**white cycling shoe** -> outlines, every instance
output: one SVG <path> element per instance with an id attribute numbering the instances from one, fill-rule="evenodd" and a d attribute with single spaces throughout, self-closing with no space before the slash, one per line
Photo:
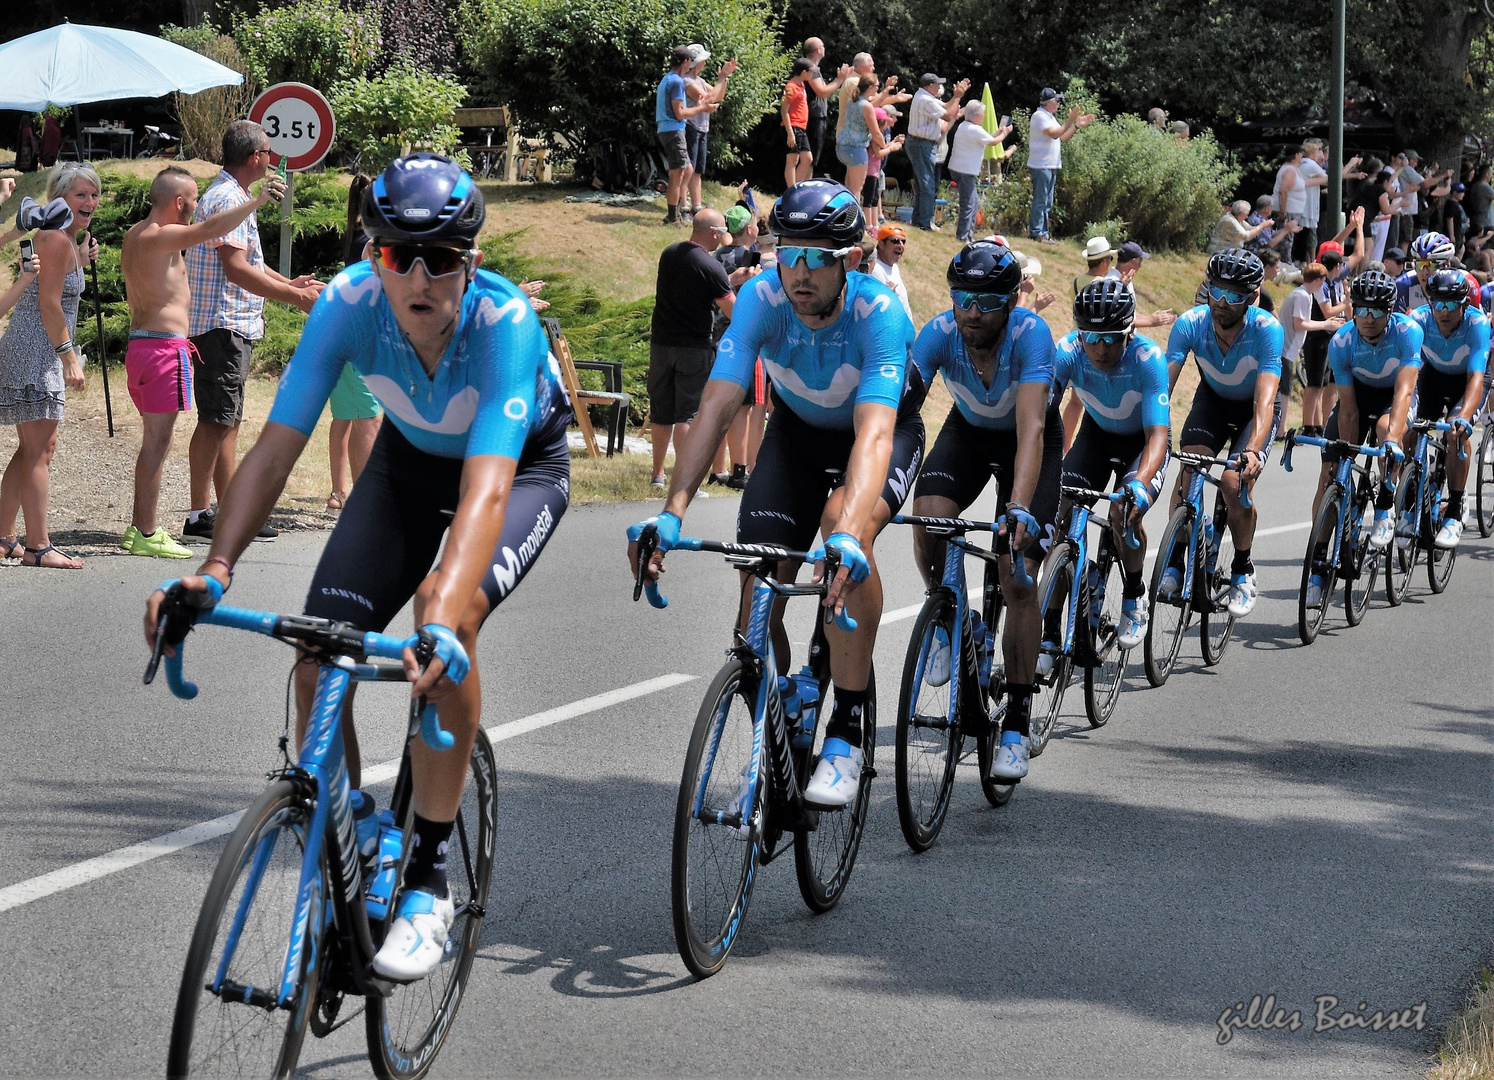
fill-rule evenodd
<path id="1" fill-rule="evenodd" d="M 949 682 L 951 667 L 951 649 L 948 633 L 942 625 L 935 628 L 933 643 L 930 650 L 925 671 L 925 680 L 932 686 L 943 686 Z"/>
<path id="2" fill-rule="evenodd" d="M 1310 576 L 1304 603 L 1309 610 L 1318 607 L 1322 602 L 1324 587 L 1323 577 L 1315 574 Z"/>
<path id="3" fill-rule="evenodd" d="M 1255 574 L 1234 574 L 1227 602 L 1227 611 L 1233 618 L 1242 618 L 1250 614 L 1257 602 L 1258 591 Z"/>
<path id="4" fill-rule="evenodd" d="M 805 802 L 818 807 L 836 809 L 845 807 L 852 803 L 857 795 L 864 758 L 863 750 L 837 738 L 827 738 L 823 745 L 820 760 L 804 793 Z"/>
<path id="5" fill-rule="evenodd" d="M 1157 591 L 1157 600 L 1162 601 L 1173 601 L 1182 585 L 1182 574 L 1177 568 L 1167 567 L 1159 581 Z"/>
<path id="6" fill-rule="evenodd" d="M 1148 605 L 1147 596 L 1123 599 L 1120 618 L 1117 627 L 1117 642 L 1123 650 L 1130 650 L 1142 642 L 1145 637 L 1148 623 Z"/>
<path id="7" fill-rule="evenodd" d="M 1029 743 L 1026 738 L 1014 732 L 1004 732 L 990 770 L 992 779 L 1015 781 L 1020 780 L 1028 774 L 1030 761 Z"/>
<path id="8" fill-rule="evenodd" d="M 435 971 L 444 957 L 448 943 L 450 926 L 454 918 L 454 905 L 450 897 L 440 898 L 423 889 L 406 889 L 401 894 L 395 919 L 382 946 L 372 961 L 373 970 L 382 977 L 399 982 L 413 981 L 425 978 Z"/>
<path id="9" fill-rule="evenodd" d="M 1395 520 L 1391 511 L 1382 511 L 1376 510 L 1372 529 L 1368 542 L 1371 549 L 1377 551 L 1383 551 L 1391 544 L 1395 531 Z"/>
<path id="10" fill-rule="evenodd" d="M 1458 547 L 1464 528 L 1463 522 L 1456 518 L 1449 518 L 1443 523 L 1434 540 L 1434 546 L 1440 550 L 1453 550 Z"/>

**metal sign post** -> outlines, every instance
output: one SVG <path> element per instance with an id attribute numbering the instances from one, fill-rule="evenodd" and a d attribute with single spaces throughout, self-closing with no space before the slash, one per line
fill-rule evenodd
<path id="1" fill-rule="evenodd" d="M 300 83 L 286 82 L 269 87 L 252 103 L 248 118 L 264 127 L 271 151 L 287 166 L 286 191 L 281 204 L 281 226 L 280 275 L 291 278 L 291 257 L 293 237 L 294 174 L 313 167 L 321 161 L 330 149 L 335 137 L 335 122 L 330 105 L 322 94 L 314 88 Z"/>
<path id="2" fill-rule="evenodd" d="M 282 277 L 292 278 L 291 257 L 293 230 L 292 217 L 294 206 L 294 183 L 295 173 L 288 171 L 286 179 L 286 189 L 281 202 L 280 255 L 280 264 L 279 271 Z"/>

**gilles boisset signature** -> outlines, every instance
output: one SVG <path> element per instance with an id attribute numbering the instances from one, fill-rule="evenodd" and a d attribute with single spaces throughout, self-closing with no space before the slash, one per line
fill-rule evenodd
<path id="1" fill-rule="evenodd" d="M 1427 1001 L 1408 1008 L 1367 1012 L 1367 1002 L 1359 1002 L 1357 1010 L 1347 1008 L 1337 1013 L 1340 999 L 1332 994 L 1323 994 L 1314 998 L 1316 1009 L 1312 1032 L 1319 1033 L 1333 1030 L 1346 1031 L 1356 1029 L 1376 1031 L 1412 1028 L 1421 1032 L 1426 1026 Z M 1277 1006 L 1275 994 L 1263 996 L 1256 994 L 1247 1006 L 1241 1001 L 1221 1012 L 1217 1021 L 1219 1032 L 1215 1040 L 1221 1046 L 1229 1043 L 1237 1030 L 1285 1030 L 1295 1033 L 1304 1027 L 1304 1020 L 1300 1010 L 1287 1011 Z"/>

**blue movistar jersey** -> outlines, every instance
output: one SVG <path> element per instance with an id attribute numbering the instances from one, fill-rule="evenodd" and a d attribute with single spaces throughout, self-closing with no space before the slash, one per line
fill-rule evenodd
<path id="1" fill-rule="evenodd" d="M 1257 374 L 1280 375 L 1283 346 L 1283 330 L 1276 317 L 1255 306 L 1246 309 L 1244 322 L 1227 353 L 1220 353 L 1209 305 L 1197 305 L 1177 319 L 1170 333 L 1167 349 L 1168 365 L 1183 366 L 1192 352 L 1203 379 L 1218 396 L 1232 400 L 1253 400 Z"/>
<path id="2" fill-rule="evenodd" d="M 864 403 L 883 404 L 897 410 L 910 381 L 906 374 L 915 334 L 911 322 L 894 292 L 867 274 L 849 273 L 843 312 L 831 325 L 812 331 L 796 317 L 776 271 L 754 277 L 738 294 L 730 326 L 718 346 L 711 378 L 749 387 L 756 358 L 760 357 L 777 393 L 794 414 L 814 428 L 852 430 L 855 406 Z"/>
<path id="3" fill-rule="evenodd" d="M 1414 271 L 1407 271 L 1395 279 L 1396 299 L 1393 310 L 1398 313 L 1409 313 L 1428 304 L 1428 299 L 1418 277 Z"/>
<path id="4" fill-rule="evenodd" d="M 1337 331 L 1330 341 L 1328 359 L 1335 383 L 1341 387 L 1349 387 L 1354 380 L 1371 387 L 1385 388 L 1394 387 L 1398 371 L 1404 367 L 1420 368 L 1423 337 L 1422 329 L 1408 314 L 1392 313 L 1386 330 L 1376 345 L 1371 346 L 1363 340 L 1352 320 Z"/>
<path id="5" fill-rule="evenodd" d="M 975 368 L 951 311 L 946 311 L 926 324 L 916 338 L 913 357 L 926 388 L 933 385 L 935 373 L 942 371 L 947 388 L 962 416 L 974 427 L 1008 431 L 1015 430 L 1017 386 L 1024 383 L 1051 384 L 1053 377 L 1054 342 L 1048 324 L 1031 309 L 1014 308 L 995 350 L 995 369 L 989 388 Z"/>
<path id="6" fill-rule="evenodd" d="M 1118 364 L 1108 371 L 1102 371 L 1090 364 L 1076 330 L 1063 337 L 1056 346 L 1054 365 L 1055 378 L 1060 394 L 1064 385 L 1072 387 L 1091 419 L 1105 431 L 1115 434 L 1136 434 L 1150 427 L 1170 425 L 1167 363 L 1160 347 L 1145 337 L 1133 335 Z"/>
<path id="7" fill-rule="evenodd" d="M 386 410 L 390 421 L 415 447 L 435 456 L 454 459 L 491 454 L 518 460 L 530 431 L 537 430 L 565 401 L 557 367 L 550 354 L 545 334 L 524 293 L 499 275 L 480 270 L 464 295 L 456 331 L 434 374 L 429 376 L 398 324 L 374 268 L 364 260 L 342 271 L 328 284 L 311 311 L 298 346 L 282 378 L 269 419 L 310 436 L 346 363 L 351 364 Z"/>
<path id="8" fill-rule="evenodd" d="M 1485 314 L 1494 317 L 1494 282 L 1491 282 L 1481 287 L 1479 295 L 1480 305 Z"/>
<path id="9" fill-rule="evenodd" d="M 1476 308 L 1466 306 L 1460 324 L 1449 338 L 1443 335 L 1429 306 L 1422 306 L 1409 314 L 1424 334 L 1421 352 L 1422 360 L 1433 369 L 1448 374 L 1462 374 L 1481 373 L 1487 370 L 1490 345 L 1490 323 L 1488 318 Z"/>

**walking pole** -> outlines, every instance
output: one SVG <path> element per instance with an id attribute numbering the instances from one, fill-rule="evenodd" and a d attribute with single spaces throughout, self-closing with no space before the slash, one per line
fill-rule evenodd
<path id="1" fill-rule="evenodd" d="M 89 269 L 94 299 L 98 344 L 106 405 L 106 413 L 109 438 L 115 437 L 112 413 L 112 404 L 108 379 L 107 360 L 107 351 L 102 313 L 102 303 L 98 284 L 96 262 L 90 262 Z"/>

